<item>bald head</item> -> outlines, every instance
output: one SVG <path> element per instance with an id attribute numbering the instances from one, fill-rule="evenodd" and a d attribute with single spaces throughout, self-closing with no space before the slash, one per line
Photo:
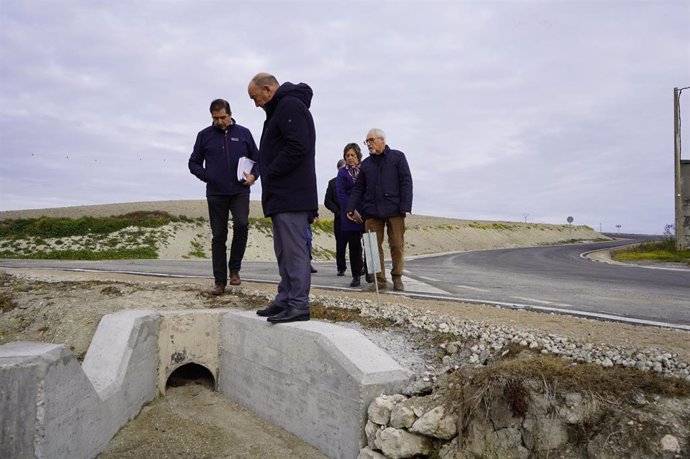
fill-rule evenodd
<path id="1" fill-rule="evenodd" d="M 272 75 L 262 71 L 253 77 L 248 86 L 248 92 L 250 99 L 252 99 L 257 107 L 262 107 L 265 111 L 265 106 L 273 97 L 279 86 L 277 79 Z"/>

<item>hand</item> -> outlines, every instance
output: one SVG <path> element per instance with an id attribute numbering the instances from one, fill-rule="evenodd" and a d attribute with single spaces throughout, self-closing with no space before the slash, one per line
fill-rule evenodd
<path id="1" fill-rule="evenodd" d="M 250 186 L 254 184 L 256 180 L 256 178 L 253 174 L 245 172 L 244 173 L 245 177 L 246 177 L 244 181 L 242 182 L 241 183 L 246 186 Z"/>
<path id="2" fill-rule="evenodd" d="M 355 211 L 347 213 L 347 218 L 350 220 L 360 224 L 364 221 L 363 220 L 361 216 L 357 210 L 355 210 Z"/>

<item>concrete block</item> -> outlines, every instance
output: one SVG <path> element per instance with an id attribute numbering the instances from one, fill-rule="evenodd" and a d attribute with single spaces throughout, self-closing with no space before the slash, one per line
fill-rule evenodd
<path id="1" fill-rule="evenodd" d="M 22 342 L 13 342 L 0 347 L 0 380 L 2 384 L 2 438 L 0 442 L 0 457 L 74 458 L 93 457 L 102 450 L 104 443 L 100 428 L 107 415 L 97 394 L 72 353 L 63 345 Z M 6 390 L 22 387 L 16 394 L 6 394 Z M 20 414 L 14 419 L 14 413 Z"/>
<path id="2" fill-rule="evenodd" d="M 272 325 L 252 312 L 224 314 L 221 326 L 221 361 L 218 387 L 220 391 L 260 415 L 291 432 L 333 458 L 355 458 L 366 441 L 364 432 L 367 406 L 379 394 L 399 392 L 408 382 L 411 375 L 380 349 L 357 331 L 324 322 L 314 321 Z"/>
<path id="3" fill-rule="evenodd" d="M 125 311 L 102 317 L 85 358 L 83 368 L 69 349 L 62 345 L 22 342 L 15 342 L 0 346 L 0 458 L 92 458 L 102 451 L 120 427 L 139 412 L 143 404 L 156 397 L 156 372 L 158 361 L 158 327 L 160 316 L 150 311 Z"/>
<path id="4" fill-rule="evenodd" d="M 109 416 L 102 429 L 108 440 L 129 420 L 137 415 L 144 404 L 152 400 L 157 396 L 156 381 L 158 362 L 158 342 L 160 314 L 150 310 L 126 310 L 103 316 L 97 328 L 85 357 L 82 368 L 105 405 Z"/>

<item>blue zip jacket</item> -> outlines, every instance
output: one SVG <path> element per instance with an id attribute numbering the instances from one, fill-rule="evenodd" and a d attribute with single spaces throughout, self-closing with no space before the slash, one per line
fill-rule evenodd
<path id="1" fill-rule="evenodd" d="M 405 155 L 400 151 L 391 149 L 386 145 L 383 153 L 379 155 L 371 155 L 362 161 L 359 174 L 346 208 L 346 212 L 351 212 L 357 209 L 364 219 L 371 217 L 382 218 L 400 216 L 412 210 L 413 185 L 411 173 Z"/>
<path id="2" fill-rule="evenodd" d="M 262 175 L 262 204 L 265 217 L 269 217 L 275 214 L 287 212 L 318 211 L 318 198 L 315 165 L 315 148 L 316 134 L 313 119 L 309 109 L 313 93 L 310 87 L 305 83 L 294 84 L 287 82 L 280 86 L 270 101 L 265 105 L 266 115 L 260 145 L 260 168 Z"/>
<path id="3" fill-rule="evenodd" d="M 231 125 L 226 132 L 213 126 L 209 126 L 198 133 L 193 150 L 188 162 L 190 172 L 206 184 L 206 196 L 226 196 L 245 193 L 250 193 L 250 187 L 242 184 L 237 178 L 237 169 L 239 157 L 246 156 L 256 162 L 252 170 L 252 174 L 259 179 L 258 150 L 250 131 L 246 128 L 235 123 L 234 118 Z"/>

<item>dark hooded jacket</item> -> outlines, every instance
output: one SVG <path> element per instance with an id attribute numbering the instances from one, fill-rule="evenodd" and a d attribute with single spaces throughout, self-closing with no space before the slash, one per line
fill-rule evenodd
<path id="1" fill-rule="evenodd" d="M 225 131 L 212 125 L 199 132 L 191 155 L 188 162 L 189 171 L 198 178 L 206 183 L 206 196 L 225 196 L 246 193 L 250 193 L 250 187 L 244 185 L 237 180 L 237 169 L 239 157 L 245 156 L 258 163 L 254 165 L 252 172 L 259 179 L 258 156 L 258 150 L 250 131 L 244 127 L 236 124 L 234 118 L 230 127 Z"/>
<path id="2" fill-rule="evenodd" d="M 382 154 L 378 155 L 372 154 L 362 161 L 358 177 L 346 206 L 346 212 L 351 212 L 357 209 L 364 219 L 371 217 L 382 218 L 399 216 L 412 211 L 413 184 L 411 173 L 405 155 L 400 151 L 391 149 L 386 145 Z"/>
<path id="3" fill-rule="evenodd" d="M 259 149 L 260 167 L 262 179 L 262 203 L 264 215 L 268 217 L 278 213 L 291 212 L 318 211 L 318 199 L 315 166 L 315 144 L 316 136 L 314 122 L 309 109 L 313 93 L 311 88 L 305 83 L 295 84 L 287 82 L 280 86 L 270 101 L 265 105 L 266 115 Z"/>

